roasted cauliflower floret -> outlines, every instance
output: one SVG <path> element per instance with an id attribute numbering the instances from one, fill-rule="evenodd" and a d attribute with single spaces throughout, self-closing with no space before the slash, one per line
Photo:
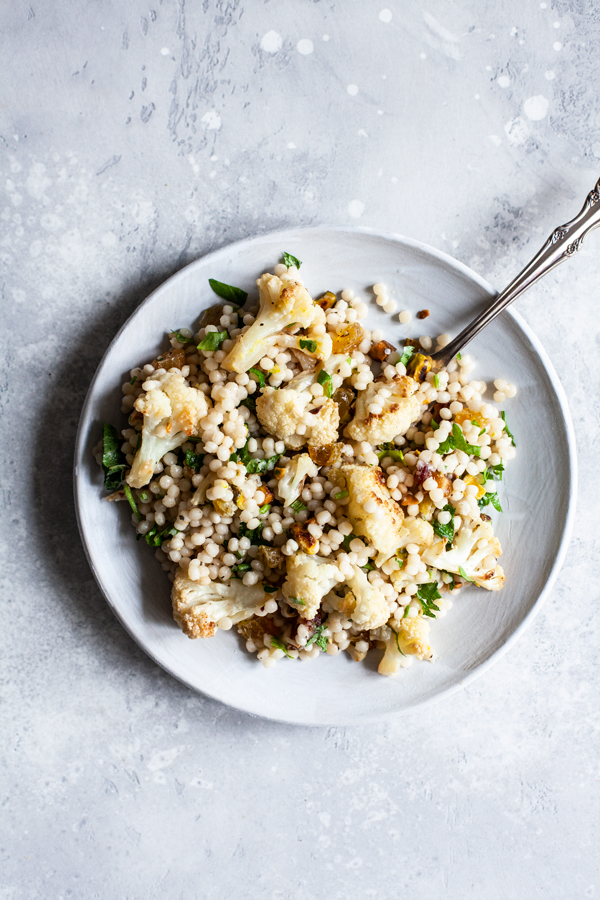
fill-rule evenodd
<path id="1" fill-rule="evenodd" d="M 335 442 L 338 438 L 339 420 L 339 410 L 337 404 L 330 398 L 314 413 L 309 414 L 310 424 L 306 424 L 305 417 L 307 407 L 313 398 L 308 391 L 301 392 L 291 389 L 280 389 L 280 390 L 267 386 L 256 401 L 256 413 L 260 422 L 267 431 L 285 442 L 290 449 L 299 449 L 308 442 L 309 446 L 321 446 Z M 305 425 L 305 434 L 298 434 L 297 430 L 300 425 Z"/>
<path id="2" fill-rule="evenodd" d="M 399 621 L 392 620 L 392 624 L 389 626 L 390 636 L 385 641 L 386 646 L 384 654 L 377 671 L 383 675 L 396 675 L 400 669 L 406 666 L 406 657 L 413 656 L 420 660 L 429 660 L 432 656 L 430 647 L 428 643 L 429 625 L 424 616 L 419 615 L 415 617 L 408 617 Z"/>
<path id="3" fill-rule="evenodd" d="M 298 553 L 286 559 L 287 578 L 282 587 L 284 596 L 289 604 L 298 610 L 302 618 L 309 620 L 313 619 L 320 607 L 323 597 L 331 591 L 340 581 L 339 569 L 325 559 L 316 555 L 308 555 L 304 553 Z"/>
<path id="4" fill-rule="evenodd" d="M 257 281 L 259 292 L 259 312 L 254 322 L 247 331 L 239 335 L 233 347 L 222 363 L 223 368 L 239 373 L 245 372 L 259 361 L 273 344 L 275 336 L 288 326 L 295 323 L 301 328 L 308 328 L 319 315 L 322 319 L 322 310 L 315 304 L 304 286 L 286 277 L 282 279 L 266 272 Z"/>
<path id="5" fill-rule="evenodd" d="M 349 503 L 347 507 L 347 515 L 356 534 L 367 538 L 379 553 L 374 563 L 378 566 L 391 557 L 402 544 L 404 515 L 398 503 L 393 500 L 386 485 L 385 478 L 380 468 L 353 464 L 345 464 L 340 467 L 338 477 L 342 475 L 349 493 Z"/>
<path id="6" fill-rule="evenodd" d="M 500 543 L 494 535 L 491 523 L 484 522 L 472 528 L 463 525 L 455 536 L 450 550 L 446 551 L 446 541 L 442 539 L 434 542 L 422 555 L 423 561 L 429 566 L 455 574 L 472 581 L 479 586 L 491 591 L 500 590 L 503 586 L 505 578 L 502 568 L 497 564 L 497 559 L 502 553 Z"/>
<path id="7" fill-rule="evenodd" d="M 153 382 L 158 382 L 159 386 L 140 395 L 134 405 L 136 410 L 143 414 L 142 442 L 135 455 L 131 470 L 126 479 L 131 487 L 140 488 L 148 484 L 152 477 L 155 466 L 166 453 L 177 448 L 190 436 L 198 434 L 198 423 L 208 413 L 209 405 L 203 392 L 187 384 L 183 376 L 177 372 L 169 371 L 162 374 L 155 374 L 150 377 Z"/>
<path id="8" fill-rule="evenodd" d="M 293 458 L 282 469 L 275 469 L 275 475 L 278 477 L 277 492 L 284 505 L 289 507 L 299 497 L 305 481 L 307 477 L 314 478 L 318 472 L 318 466 L 313 462 L 308 454 L 299 454 Z"/>
<path id="9" fill-rule="evenodd" d="M 419 418 L 422 408 L 421 403 L 414 395 L 418 388 L 417 382 L 408 376 L 397 375 L 391 382 L 379 383 L 373 382 L 363 391 L 358 392 L 354 419 L 346 427 L 345 434 L 356 441 L 367 441 L 375 445 L 391 441 L 398 435 L 404 435 L 412 423 Z M 371 413 L 367 410 L 372 403 L 377 403 L 382 409 L 382 413 Z M 383 388 L 390 392 L 390 397 L 383 397 L 378 391 Z"/>
<path id="10" fill-rule="evenodd" d="M 234 624 L 252 616 L 255 610 L 263 605 L 267 598 L 261 584 L 250 586 L 244 585 L 238 580 L 233 580 L 226 584 L 215 582 L 205 585 L 201 585 L 189 579 L 182 570 L 178 570 L 171 592 L 174 619 L 189 638 L 205 638 L 214 636 L 217 623 L 225 617 L 229 618 Z"/>
<path id="11" fill-rule="evenodd" d="M 382 593 L 372 586 L 363 570 L 354 564 L 353 569 L 354 573 L 352 577 L 346 579 L 349 590 L 343 599 L 331 600 L 333 606 L 344 615 L 351 619 L 356 626 L 363 630 L 370 630 L 378 628 L 386 623 L 390 614 L 388 605 Z"/>

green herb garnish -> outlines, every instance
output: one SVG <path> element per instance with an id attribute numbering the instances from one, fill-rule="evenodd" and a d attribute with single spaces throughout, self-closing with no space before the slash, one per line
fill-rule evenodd
<path id="1" fill-rule="evenodd" d="M 245 573 L 251 570 L 251 564 L 245 562 L 236 564 L 232 568 L 232 577 L 238 578 Z"/>
<path id="2" fill-rule="evenodd" d="M 401 357 L 399 362 L 406 366 L 408 362 L 411 358 L 415 352 L 415 348 L 410 345 L 405 345 L 403 349 Z"/>
<path id="3" fill-rule="evenodd" d="M 310 353 L 314 353 L 317 349 L 317 341 L 308 339 L 300 339 L 299 343 L 300 349 L 306 350 Z"/>
<path id="4" fill-rule="evenodd" d="M 502 461 L 494 466 L 489 466 L 489 470 L 493 475 L 496 478 L 500 481 L 502 481 L 504 469 L 504 465 Z"/>
<path id="5" fill-rule="evenodd" d="M 150 501 L 150 497 L 148 493 L 144 490 L 140 491 L 139 491 L 138 495 L 139 499 L 142 503 L 146 503 Z"/>
<path id="6" fill-rule="evenodd" d="M 190 342 L 191 338 L 184 337 L 179 330 L 174 329 L 169 334 L 174 337 L 179 343 L 184 345 Z"/>
<path id="7" fill-rule="evenodd" d="M 511 440 L 513 446 L 516 446 L 513 434 L 512 434 L 507 425 L 506 420 L 505 412 L 501 410 L 501 417 L 504 422 L 504 430 L 505 432 Z"/>
<path id="8" fill-rule="evenodd" d="M 262 515 L 266 514 L 269 510 L 271 505 L 270 503 L 266 503 L 261 507 L 259 509 L 259 514 Z"/>
<path id="9" fill-rule="evenodd" d="M 301 499 L 298 499 L 292 503 L 290 507 L 296 514 L 302 511 L 307 510 L 308 507 L 303 502 Z"/>
<path id="10" fill-rule="evenodd" d="M 380 445 L 380 449 L 377 453 L 378 459 L 380 461 L 387 456 L 396 461 L 404 462 L 403 452 L 392 442 L 385 442 Z"/>
<path id="11" fill-rule="evenodd" d="M 326 627 L 325 625 L 319 625 L 315 630 L 312 636 L 310 637 L 305 646 L 307 647 L 314 643 L 322 650 L 325 651 L 327 647 L 327 638 L 322 634 Z"/>
<path id="12" fill-rule="evenodd" d="M 421 604 L 422 610 L 424 615 L 429 617 L 436 618 L 434 611 L 439 611 L 439 608 L 434 601 L 441 598 L 438 588 L 438 582 L 431 582 L 431 583 L 420 585 L 416 595 L 417 598 Z"/>
<path id="13" fill-rule="evenodd" d="M 430 423 L 432 430 L 435 431 L 439 429 L 440 426 L 433 418 Z"/>
<path id="14" fill-rule="evenodd" d="M 275 593 L 278 591 L 278 587 L 264 583 L 263 584 L 263 589 L 265 593 L 269 593 L 270 594 Z"/>
<path id="15" fill-rule="evenodd" d="M 156 524 L 151 528 L 145 536 L 146 543 L 150 546 L 156 547 L 160 547 L 164 541 L 165 541 L 179 533 L 172 523 L 168 523 L 160 529 Z"/>
<path id="16" fill-rule="evenodd" d="M 434 387 L 437 389 L 441 388 L 440 387 L 440 382 L 438 374 L 434 374 L 433 381 Z"/>
<path id="17" fill-rule="evenodd" d="M 458 354 L 457 352 L 456 358 L 457 360 L 461 360 L 462 356 L 460 352 Z"/>
<path id="18" fill-rule="evenodd" d="M 202 341 L 197 345 L 197 349 L 208 352 L 219 350 L 225 340 L 229 339 L 229 333 L 225 330 L 220 330 L 222 331 L 207 332 Z"/>
<path id="19" fill-rule="evenodd" d="M 139 512 L 134 498 L 130 486 L 126 483 L 124 483 L 123 487 L 125 495 L 133 512 L 138 520 L 138 521 L 142 521 L 143 516 Z"/>
<path id="20" fill-rule="evenodd" d="M 499 512 L 503 512 L 497 493 L 498 492 L 486 492 L 477 502 L 480 509 L 482 509 L 491 503 L 495 509 Z"/>
<path id="21" fill-rule="evenodd" d="M 211 287 L 216 294 L 223 299 L 236 305 L 239 306 L 244 304 L 248 296 L 247 292 L 246 292 L 241 289 L 218 281 L 214 279 L 208 279 Z"/>
<path id="22" fill-rule="evenodd" d="M 121 485 L 123 480 L 122 471 L 127 468 L 125 457 L 120 448 L 118 432 L 113 426 L 105 423 L 103 426 L 103 439 L 102 466 L 104 473 L 104 486 L 106 490 L 113 491 L 117 490 Z"/>
<path id="23" fill-rule="evenodd" d="M 186 449 L 185 452 L 185 465 L 196 472 L 198 472 L 203 465 L 204 455 L 197 453 L 190 449 Z"/>
<path id="24" fill-rule="evenodd" d="M 264 373 L 256 367 L 249 368 L 248 374 L 253 377 L 254 380 L 258 382 L 260 387 L 264 389 L 266 382 L 266 378 Z"/>
<path id="25" fill-rule="evenodd" d="M 300 606 L 304 606 L 306 605 L 305 601 L 301 598 L 297 597 L 289 597 L 288 599 L 288 603 Z"/>
<path id="26" fill-rule="evenodd" d="M 256 412 L 256 396 L 250 395 L 241 401 L 239 405 L 244 406 L 250 410 L 254 415 Z"/>
<path id="27" fill-rule="evenodd" d="M 280 639 L 272 635 L 270 643 L 272 647 L 282 650 L 287 658 L 293 658 L 288 651 L 287 647 L 284 642 Z"/>
<path id="28" fill-rule="evenodd" d="M 323 392 L 326 397 L 331 398 L 333 393 L 332 379 L 330 374 L 325 371 L 325 369 L 321 369 L 318 375 L 317 379 L 317 383 L 323 386 Z"/>
<path id="29" fill-rule="evenodd" d="M 339 492 L 334 495 L 334 499 L 337 500 L 343 499 L 349 496 L 349 492 L 348 490 L 344 490 Z"/>
<path id="30" fill-rule="evenodd" d="M 364 566 L 360 567 L 366 572 L 374 571 L 376 569 L 375 568 L 374 564 L 369 561 Z"/>
<path id="31" fill-rule="evenodd" d="M 133 376 L 130 381 L 129 384 L 132 385 L 137 381 L 137 376 Z"/>
<path id="32" fill-rule="evenodd" d="M 437 452 L 441 455 L 446 454 L 455 448 L 464 452 L 468 455 L 479 457 L 481 452 L 481 446 L 467 443 L 460 426 L 455 422 L 452 427 L 452 434 L 444 441 L 439 446 Z"/>
<path id="33" fill-rule="evenodd" d="M 402 650 L 399 643 L 399 633 L 397 632 L 393 629 L 391 629 L 395 635 L 396 639 L 396 643 L 398 651 L 400 652 L 402 656 L 406 656 L 406 655 Z M 404 615 L 403 618 L 405 617 Z"/>
<path id="34" fill-rule="evenodd" d="M 474 583 L 474 579 L 470 578 L 466 573 L 463 567 L 459 567 L 459 572 L 462 578 L 467 581 L 470 582 Z"/>
<path id="35" fill-rule="evenodd" d="M 454 590 L 456 586 L 455 577 L 454 579 L 454 574 L 445 570 L 442 570 L 443 573 L 450 576 L 451 581 L 450 579 L 449 585 L 451 590 Z"/>
<path id="36" fill-rule="evenodd" d="M 298 258 L 284 251 L 283 256 L 283 264 L 287 267 L 293 266 L 300 270 L 302 263 Z"/>
<path id="37" fill-rule="evenodd" d="M 454 536 L 455 531 L 454 526 L 454 521 L 455 509 L 449 502 L 442 510 L 451 514 L 451 520 L 446 524 L 442 524 L 436 518 L 433 523 L 433 530 L 438 536 L 447 541 L 446 550 L 450 549 Z"/>
<path id="38" fill-rule="evenodd" d="M 267 459 L 251 459 L 245 464 L 247 472 L 250 474 L 263 474 L 273 470 L 277 462 L 283 454 L 276 454 Z"/>

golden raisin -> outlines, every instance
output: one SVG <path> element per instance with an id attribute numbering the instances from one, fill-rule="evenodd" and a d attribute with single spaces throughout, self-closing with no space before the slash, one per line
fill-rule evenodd
<path id="1" fill-rule="evenodd" d="M 332 335 L 332 352 L 335 354 L 350 353 L 357 348 L 363 341 L 365 336 L 365 332 L 361 325 L 356 322 L 345 324 L 338 334 Z"/>
<path id="2" fill-rule="evenodd" d="M 340 459 L 342 443 L 333 443 L 319 447 L 309 446 L 309 454 L 313 462 L 319 466 L 330 466 L 334 464 Z"/>
<path id="3" fill-rule="evenodd" d="M 159 356 L 150 363 L 156 369 L 160 368 L 168 370 L 174 367 L 180 369 L 185 365 L 186 359 L 185 349 L 172 349 L 168 352 Z"/>
<path id="4" fill-rule="evenodd" d="M 454 415 L 454 421 L 461 425 L 466 421 L 472 421 L 481 428 L 486 427 L 490 424 L 489 420 L 481 416 L 481 413 L 477 413 L 468 408 L 464 408 Z"/>
<path id="5" fill-rule="evenodd" d="M 332 399 L 338 404 L 340 419 L 340 428 L 343 428 L 351 420 L 352 416 L 351 410 L 356 398 L 355 393 L 349 388 L 342 385 L 333 394 Z"/>
<path id="6" fill-rule="evenodd" d="M 205 327 L 210 324 L 215 326 L 220 324 L 220 320 L 223 315 L 223 304 L 215 304 L 203 311 L 199 319 L 198 326 L 200 328 Z"/>

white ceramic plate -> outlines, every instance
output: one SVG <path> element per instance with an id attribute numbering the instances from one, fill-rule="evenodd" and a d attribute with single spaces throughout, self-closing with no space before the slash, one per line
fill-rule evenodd
<path id="1" fill-rule="evenodd" d="M 376 674 L 377 652 L 358 665 L 345 654 L 302 663 L 283 660 L 269 671 L 246 652 L 235 630 L 207 640 L 188 640 L 171 619 L 169 583 L 145 542 L 136 542 L 125 507 L 105 502 L 101 471 L 90 452 L 99 439 L 103 420 L 125 428 L 120 409 L 121 386 L 131 368 L 152 359 L 165 344 L 166 331 L 194 324 L 203 309 L 217 300 L 208 284 L 209 276 L 255 293 L 255 279 L 273 267 L 285 250 L 300 258 L 307 289 L 313 294 L 350 287 L 370 300 L 369 324 L 384 329 L 386 338 L 395 343 L 406 337 L 458 332 L 489 300 L 493 289 L 466 266 L 438 251 L 411 240 L 366 229 L 314 228 L 289 230 L 248 239 L 215 252 L 187 266 L 157 289 L 134 313 L 115 338 L 96 372 L 81 416 L 75 458 L 75 494 L 80 529 L 92 570 L 111 608 L 139 645 L 163 668 L 191 688 L 254 715 L 289 722 L 314 725 L 355 723 L 399 713 L 431 701 L 469 682 L 502 654 L 524 629 L 552 585 L 565 555 L 574 509 L 576 471 L 574 437 L 566 399 L 555 372 L 537 338 L 515 312 L 504 312 L 471 345 L 468 352 L 479 361 L 475 374 L 489 382 L 502 376 L 519 385 L 518 397 L 506 402 L 507 419 L 517 441 L 518 456 L 509 465 L 500 492 L 505 513 L 496 516 L 496 532 L 502 544 L 506 584 L 500 594 L 469 587 L 461 592 L 448 616 L 431 624 L 434 663 L 416 663 L 393 679 Z M 406 327 L 375 305 L 368 287 L 377 282 L 387 284 L 400 309 L 430 309 L 431 317 Z"/>

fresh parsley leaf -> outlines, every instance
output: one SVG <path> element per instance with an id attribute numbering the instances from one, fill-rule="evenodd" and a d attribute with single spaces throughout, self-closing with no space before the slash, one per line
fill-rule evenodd
<path id="1" fill-rule="evenodd" d="M 172 523 L 168 523 L 160 529 L 156 524 L 149 530 L 145 536 L 146 543 L 150 546 L 156 547 L 160 547 L 164 541 L 165 541 L 179 533 Z"/>
<path id="2" fill-rule="evenodd" d="M 203 464 L 204 456 L 203 454 L 199 454 L 188 448 L 185 452 L 185 465 L 197 472 L 199 471 Z"/>
<path id="3" fill-rule="evenodd" d="M 406 655 L 402 650 L 399 643 L 399 633 L 397 632 L 393 629 L 391 629 L 395 635 L 396 639 L 396 643 L 398 651 L 400 652 L 402 656 L 406 656 Z"/>
<path id="4" fill-rule="evenodd" d="M 295 605 L 301 606 L 305 606 L 306 605 L 305 601 L 301 598 L 297 597 L 289 597 L 288 599 L 288 603 Z"/>
<path id="5" fill-rule="evenodd" d="M 139 491 L 138 495 L 139 499 L 142 503 L 146 503 L 150 502 L 150 497 L 148 493 L 144 490 L 140 491 Z"/>
<path id="6" fill-rule="evenodd" d="M 334 495 L 334 499 L 338 500 L 343 499 L 349 496 L 349 492 L 348 490 L 344 490 L 339 492 Z"/>
<path id="7" fill-rule="evenodd" d="M 134 498 L 130 486 L 126 483 L 124 483 L 123 487 L 125 495 L 133 512 L 138 520 L 141 521 L 143 517 L 139 512 Z"/>
<path id="8" fill-rule="evenodd" d="M 405 345 L 403 349 L 401 357 L 399 361 L 405 366 L 406 366 L 408 362 L 415 353 L 415 348 L 410 345 Z"/>
<path id="9" fill-rule="evenodd" d="M 317 379 L 317 383 L 323 386 L 324 395 L 329 398 L 331 398 L 333 393 L 332 379 L 330 374 L 325 371 L 325 369 L 321 369 L 318 375 Z"/>
<path id="10" fill-rule="evenodd" d="M 467 443 L 467 442 L 460 427 L 457 423 L 454 423 L 452 429 L 452 435 L 454 439 L 456 448 L 470 455 L 478 457 L 480 456 L 481 448 L 480 446 Z"/>
<path id="11" fill-rule="evenodd" d="M 440 611 L 434 600 L 441 599 L 437 582 L 431 582 L 429 583 L 420 585 L 416 595 L 417 598 L 421 604 L 422 610 L 424 615 L 436 619 L 434 611 Z"/>
<path id="12" fill-rule="evenodd" d="M 272 647 L 282 650 L 288 658 L 293 658 L 289 652 L 287 646 L 282 640 L 275 636 L 272 636 L 270 642 Z"/>
<path id="13" fill-rule="evenodd" d="M 450 522 L 446 524 L 441 523 L 435 518 L 433 522 L 433 530 L 438 536 L 447 541 L 446 550 L 450 549 L 454 536 L 455 531 L 454 526 L 454 521 L 455 509 L 449 502 L 442 510 L 451 514 Z"/>
<path id="14" fill-rule="evenodd" d="M 358 536 L 352 533 L 346 536 L 345 536 L 343 540 L 341 545 L 343 549 L 346 553 L 350 553 L 350 542 Z"/>
<path id="15" fill-rule="evenodd" d="M 275 593 L 278 591 L 278 587 L 264 583 L 263 584 L 263 589 L 265 593 Z"/>
<path id="16" fill-rule="evenodd" d="M 241 401 L 239 405 L 244 406 L 249 409 L 252 413 L 256 414 L 256 397 L 250 394 L 248 397 Z"/>
<path id="17" fill-rule="evenodd" d="M 450 576 L 450 582 L 448 583 L 451 590 L 454 590 L 456 586 L 455 577 L 454 579 L 454 574 L 445 570 L 441 571 Z"/>
<path id="18" fill-rule="evenodd" d="M 461 352 L 457 353 L 456 358 L 457 360 L 461 360 L 462 356 Z"/>
<path id="19" fill-rule="evenodd" d="M 263 528 L 265 523 L 261 522 L 255 529 L 249 529 L 246 523 L 240 523 L 237 535 L 238 538 L 247 537 L 253 545 L 257 546 L 268 545 L 270 543 L 263 539 L 262 534 Z"/>
<path id="20" fill-rule="evenodd" d="M 197 349 L 204 351 L 211 352 L 219 350 L 225 340 L 229 338 L 228 330 L 220 330 L 222 331 L 208 332 L 203 339 L 197 346 Z"/>
<path id="21" fill-rule="evenodd" d="M 223 299 L 236 305 L 239 306 L 244 304 L 248 296 L 247 292 L 246 292 L 241 289 L 218 281 L 214 279 L 208 279 L 211 287 L 216 294 Z"/>
<path id="22" fill-rule="evenodd" d="M 283 256 L 283 264 L 287 267 L 293 266 L 300 270 L 302 263 L 298 258 L 284 251 Z"/>
<path id="23" fill-rule="evenodd" d="M 264 389 L 266 382 L 266 378 L 264 373 L 256 367 L 249 368 L 248 374 L 256 381 L 257 381 L 260 387 Z"/>
<path id="24" fill-rule="evenodd" d="M 250 474 L 263 474 L 273 470 L 277 462 L 283 454 L 276 454 L 268 459 L 251 459 L 245 464 L 247 472 Z"/>
<path id="25" fill-rule="evenodd" d="M 516 446 L 513 434 L 512 434 L 507 425 L 506 420 L 505 412 L 501 410 L 501 418 L 503 419 L 504 423 L 504 430 L 507 435 L 511 440 L 513 446 Z"/>
<path id="26" fill-rule="evenodd" d="M 130 381 L 129 384 L 132 385 L 137 381 L 137 376 L 133 376 Z"/>
<path id="27" fill-rule="evenodd" d="M 377 453 L 378 459 L 380 461 L 387 456 L 396 461 L 404 462 L 404 458 L 403 453 L 397 445 L 392 442 L 385 442 L 380 445 L 380 449 Z"/>
<path id="28" fill-rule="evenodd" d="M 404 613 L 402 617 L 403 619 L 408 617 L 409 613 L 409 605 L 407 602 Z"/>
<path id="29" fill-rule="evenodd" d="M 307 506 L 303 503 L 301 499 L 298 499 L 292 503 L 290 507 L 296 514 L 304 510 L 307 510 Z"/>
<path id="30" fill-rule="evenodd" d="M 375 568 L 374 564 L 369 561 L 364 566 L 360 567 L 366 572 L 374 571 L 376 569 Z"/>
<path id="31" fill-rule="evenodd" d="M 313 643 L 317 645 L 321 650 L 325 651 L 327 647 L 327 638 L 322 634 L 326 627 L 325 625 L 319 625 L 315 630 L 312 636 L 308 640 L 305 646 L 308 647 Z"/>
<path id="32" fill-rule="evenodd" d="M 405 558 L 397 556 L 395 558 L 398 564 L 399 569 L 402 569 L 406 561 L 406 558 Z"/>
<path id="33" fill-rule="evenodd" d="M 430 423 L 432 430 L 435 431 L 439 429 L 440 426 L 433 418 Z"/>
<path id="34" fill-rule="evenodd" d="M 434 387 L 437 389 L 441 388 L 440 387 L 440 382 L 438 374 L 434 374 L 433 381 Z"/>
<path id="35" fill-rule="evenodd" d="M 488 470 L 492 472 L 492 475 L 500 481 L 502 481 L 504 469 L 504 465 L 502 461 L 494 466 L 490 466 Z"/>
<path id="36" fill-rule="evenodd" d="M 104 473 L 104 486 L 106 490 L 113 491 L 118 490 L 123 481 L 122 471 L 127 468 L 127 464 L 124 455 L 120 449 L 118 432 L 113 426 L 105 423 L 103 426 L 103 437 L 102 466 Z"/>
<path id="37" fill-rule="evenodd" d="M 503 511 L 498 497 L 497 492 L 487 492 L 477 501 L 480 509 L 482 509 L 491 503 L 495 509 L 499 512 Z"/>
<path id="38" fill-rule="evenodd" d="M 314 353 L 317 348 L 317 341 L 308 339 L 300 339 L 299 343 L 300 349 L 306 350 L 310 353 Z"/>
<path id="39" fill-rule="evenodd" d="M 240 576 L 251 570 L 251 564 L 247 562 L 235 564 L 232 568 L 232 577 L 236 578 L 240 578 Z"/>
<path id="40" fill-rule="evenodd" d="M 170 335 L 174 337 L 178 342 L 185 345 L 191 341 L 191 338 L 188 338 L 182 335 L 180 331 L 175 329 L 170 332 Z"/>
<path id="41" fill-rule="evenodd" d="M 259 508 L 259 514 L 262 515 L 266 514 L 269 510 L 271 505 L 270 503 L 266 503 L 266 504 Z"/>
<path id="42" fill-rule="evenodd" d="M 463 567 L 459 567 L 459 572 L 461 577 L 466 581 L 474 583 L 474 579 L 470 578 L 466 573 Z"/>

